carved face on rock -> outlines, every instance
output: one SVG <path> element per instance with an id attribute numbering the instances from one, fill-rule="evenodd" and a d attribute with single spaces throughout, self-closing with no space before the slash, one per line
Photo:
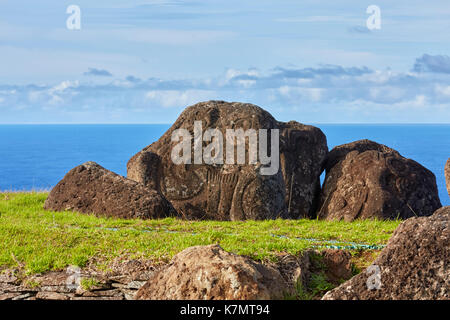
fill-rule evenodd
<path id="1" fill-rule="evenodd" d="M 290 156 L 286 153 L 295 150 L 303 150 L 304 160 L 315 164 L 309 174 L 315 177 L 303 179 L 299 172 L 292 198 L 300 199 L 292 205 L 297 211 L 302 203 L 302 210 L 311 211 L 314 200 L 300 194 L 315 194 L 319 184 L 320 168 L 327 151 L 325 138 L 319 129 L 298 124 L 286 124 L 278 122 L 267 112 L 256 106 L 248 104 L 211 101 L 187 107 L 170 129 L 157 141 L 133 157 L 128 164 L 128 178 L 152 185 L 170 201 L 182 217 L 188 218 L 229 220 L 262 219 L 286 217 L 287 205 L 286 193 L 287 187 L 284 177 L 287 171 L 298 171 L 303 162 L 299 162 L 298 156 Z M 205 135 L 198 135 L 199 126 L 204 132 L 208 129 L 218 130 L 224 138 L 223 161 L 208 164 L 203 157 L 198 161 L 198 150 L 204 154 L 213 139 L 205 139 Z M 233 148 L 232 162 L 228 161 L 227 130 L 241 130 L 245 133 L 265 131 L 270 131 L 262 141 L 260 135 L 257 136 L 258 150 L 251 148 L 249 135 L 242 139 L 236 138 L 236 144 Z M 188 163 L 176 164 L 171 153 L 184 138 L 174 141 L 172 135 L 182 130 L 186 134 L 192 147 Z M 307 137 L 311 142 L 300 147 L 288 139 L 277 138 L 277 149 L 272 152 L 273 130 L 280 131 L 279 136 L 285 136 L 288 129 L 294 132 L 290 136 L 295 137 L 300 136 Z M 276 158 L 278 165 L 272 175 L 261 175 L 261 168 L 269 167 L 261 160 L 261 141 L 266 142 L 266 153 L 272 162 Z M 244 150 L 244 161 L 240 161 L 238 156 L 241 145 Z M 280 158 L 287 159 L 280 167 Z M 307 136 L 318 136 L 315 140 Z M 280 154 L 280 150 L 284 150 L 285 154 Z"/>
<path id="2" fill-rule="evenodd" d="M 261 177 L 259 173 L 260 162 L 249 164 L 250 152 L 248 145 L 248 137 L 245 149 L 245 164 L 230 164 L 222 163 L 209 165 L 202 163 L 175 164 L 170 157 L 172 150 L 178 143 L 170 138 L 175 130 L 185 129 L 195 141 L 197 135 L 194 123 L 201 128 L 210 128 L 219 130 L 225 138 L 228 129 L 256 130 L 277 128 L 277 122 L 269 114 L 254 106 L 247 106 L 244 113 L 242 108 L 227 105 L 220 109 L 206 106 L 186 109 L 168 132 L 157 142 L 151 145 L 146 151 L 159 156 L 158 174 L 153 179 L 163 195 L 179 209 L 181 215 L 188 217 L 221 219 L 226 220 L 272 218 L 285 211 L 284 196 L 284 186 L 280 169 L 273 177 L 267 178 Z M 202 152 L 208 146 L 208 142 L 200 138 Z M 190 159 L 195 159 L 195 144 Z M 148 179 L 149 172 L 142 171 Z M 144 179 L 135 175 L 134 179 Z M 149 167 L 144 162 L 143 167 Z"/>

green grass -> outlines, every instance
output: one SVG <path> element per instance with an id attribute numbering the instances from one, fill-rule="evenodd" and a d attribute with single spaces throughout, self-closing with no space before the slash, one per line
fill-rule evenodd
<path id="1" fill-rule="evenodd" d="M 94 258 L 99 267 L 106 268 L 113 259 L 119 257 L 152 259 L 156 263 L 167 262 L 177 253 L 188 247 L 196 245 L 220 244 L 225 250 L 246 255 L 258 260 L 273 259 L 280 253 L 296 254 L 307 248 L 314 247 L 322 243 L 315 241 L 300 240 L 295 238 L 327 240 L 349 241 L 367 244 L 385 244 L 400 222 L 371 220 L 357 221 L 351 223 L 310 220 L 280 220 L 229 222 L 207 221 L 187 221 L 170 218 L 158 220 L 126 220 L 106 218 L 100 218 L 90 215 L 68 212 L 49 212 L 42 208 L 48 193 L 0 193 L 0 269 L 19 266 L 29 274 L 38 273 L 50 270 L 60 270 L 70 265 L 84 266 Z"/>
<path id="2" fill-rule="evenodd" d="M 81 287 L 85 290 L 88 291 L 96 287 L 100 284 L 98 280 L 91 278 L 82 278 L 80 282 Z"/>
<path id="3" fill-rule="evenodd" d="M 310 269 L 311 274 L 305 286 L 302 281 L 298 281 L 296 284 L 294 293 L 286 296 L 286 300 L 310 300 L 319 299 L 328 291 L 333 289 L 338 286 L 330 282 L 326 274 L 327 268 L 323 261 L 323 257 L 321 255 L 313 254 L 310 257 L 312 265 Z"/>

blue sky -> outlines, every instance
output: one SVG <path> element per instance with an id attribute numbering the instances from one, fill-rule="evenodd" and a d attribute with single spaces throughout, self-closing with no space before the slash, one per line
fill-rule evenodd
<path id="1" fill-rule="evenodd" d="M 54 1 L 0 0 L 0 123 L 172 123 L 186 106 L 201 101 L 213 99 L 254 103 L 264 108 L 281 120 L 295 120 L 306 123 L 450 123 L 450 4 L 447 0 L 409 1 L 375 0 L 366 1 L 306 0 L 251 1 L 241 0 L 174 1 L 170 0 L 140 1 Z M 70 30 L 66 28 L 67 7 L 73 4 L 81 8 L 81 30 Z M 369 30 L 366 26 L 368 5 L 377 5 L 381 10 L 381 30 Z"/>

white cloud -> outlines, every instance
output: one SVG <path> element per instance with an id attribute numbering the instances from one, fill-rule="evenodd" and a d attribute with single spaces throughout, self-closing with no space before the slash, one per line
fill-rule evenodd
<path id="1" fill-rule="evenodd" d="M 183 107 L 189 105 L 194 104 L 201 101 L 214 99 L 215 93 L 210 91 L 204 90 L 187 90 L 183 91 L 175 90 L 152 90 L 147 93 L 146 97 L 149 101 L 165 108 L 174 107 Z"/>
<path id="2" fill-rule="evenodd" d="M 435 89 L 436 93 L 442 95 L 450 97 L 450 85 L 448 86 L 443 86 L 438 84 L 438 85 L 435 86 Z"/>
<path id="3" fill-rule="evenodd" d="M 93 82 L 81 76 L 81 80 L 68 80 L 50 85 L 0 85 L 1 104 L 13 108 L 23 107 L 28 108 L 33 107 L 48 110 L 58 107 L 59 111 L 81 114 L 87 110 L 91 112 L 107 112 L 117 114 L 132 113 L 162 112 L 167 109 L 180 109 L 198 102 L 212 99 L 249 102 L 254 103 L 271 110 L 286 114 L 297 113 L 306 114 L 310 111 L 314 121 L 320 122 L 325 113 L 335 114 L 337 119 L 346 119 L 372 122 L 389 112 L 392 121 L 402 122 L 405 117 L 409 119 L 416 115 L 415 121 L 420 118 L 419 113 L 426 119 L 434 119 L 441 122 L 450 119 L 450 75 L 445 74 L 406 72 L 394 72 L 390 70 L 372 70 L 365 67 L 324 66 L 303 68 L 275 68 L 270 71 L 229 69 L 219 76 L 196 79 L 167 80 L 155 78 L 146 79 L 142 77 L 138 78 L 128 75 L 123 78 L 114 78 L 103 83 Z M 166 111 L 168 115 L 173 116 L 173 111 Z"/>
<path id="4" fill-rule="evenodd" d="M 322 88 L 309 88 L 299 87 L 285 86 L 281 86 L 278 91 L 282 97 L 295 101 L 300 99 L 304 101 L 317 102 L 321 100 L 322 95 L 326 90 Z"/>
<path id="5" fill-rule="evenodd" d="M 49 93 L 51 94 L 58 93 L 62 92 L 70 88 L 77 88 L 79 85 L 79 81 L 77 80 L 75 81 L 64 81 L 49 89 Z"/>

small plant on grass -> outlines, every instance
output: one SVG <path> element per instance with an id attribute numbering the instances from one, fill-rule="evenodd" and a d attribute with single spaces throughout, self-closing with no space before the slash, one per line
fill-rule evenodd
<path id="1" fill-rule="evenodd" d="M 100 284 L 101 283 L 97 280 L 93 278 L 83 278 L 80 280 L 80 284 L 83 289 L 87 291 L 89 291 L 94 288 L 99 286 Z"/>
<path id="2" fill-rule="evenodd" d="M 303 284 L 300 280 L 296 282 L 295 287 L 294 293 L 287 294 L 285 297 L 285 300 L 312 300 L 314 296 L 309 292 L 307 288 L 305 288 Z"/>
<path id="3" fill-rule="evenodd" d="M 26 280 L 24 284 L 25 284 L 26 287 L 32 289 L 40 287 L 40 282 L 39 282 L 35 280 Z"/>
<path id="4" fill-rule="evenodd" d="M 362 270 L 353 263 L 351 265 L 351 272 L 352 276 L 354 276 L 358 275 L 361 271 Z"/>
<path id="5" fill-rule="evenodd" d="M 319 296 L 323 296 L 326 292 L 331 290 L 335 288 L 335 285 L 334 285 L 328 281 L 326 276 L 325 276 L 324 272 L 319 272 L 321 273 L 313 274 L 311 277 L 309 285 L 310 290 L 313 297 Z"/>

